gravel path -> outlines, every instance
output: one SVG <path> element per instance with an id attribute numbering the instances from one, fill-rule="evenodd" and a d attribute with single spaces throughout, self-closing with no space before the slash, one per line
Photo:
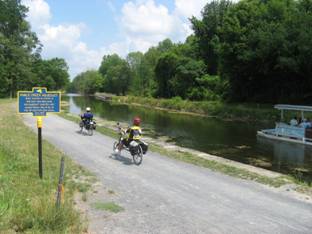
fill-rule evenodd
<path id="1" fill-rule="evenodd" d="M 144 158 L 141 166 L 133 165 L 129 154 L 123 151 L 121 157 L 115 157 L 112 153 L 112 146 L 115 139 L 96 133 L 92 137 L 83 135 L 77 133 L 77 124 L 56 116 L 52 115 L 44 119 L 43 137 L 62 150 L 74 160 L 96 174 L 99 180 L 107 187 L 116 192 L 114 201 L 124 208 L 123 212 L 107 216 L 99 214 L 96 220 L 90 220 L 90 229 L 92 233 L 108 233 L 112 234 L 133 233 L 168 233 L 172 234 L 179 233 L 304 233 L 312 233 L 312 207 L 311 203 L 301 201 L 294 198 L 287 193 L 252 182 L 234 178 L 202 168 L 167 158 L 156 153 L 149 152 Z M 26 115 L 25 123 L 35 129 L 35 118 Z"/>

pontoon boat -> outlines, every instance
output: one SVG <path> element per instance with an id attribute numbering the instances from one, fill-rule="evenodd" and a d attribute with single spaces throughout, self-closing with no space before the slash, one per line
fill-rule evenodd
<path id="1" fill-rule="evenodd" d="M 280 110 L 281 112 L 281 122 L 276 123 L 276 127 L 273 129 L 268 129 L 262 130 L 257 132 L 257 135 L 263 137 L 270 139 L 280 140 L 290 142 L 298 143 L 308 145 L 312 145 L 312 129 L 310 128 L 306 128 L 299 126 L 301 125 L 296 126 L 292 126 L 288 124 L 283 122 L 284 120 L 284 111 L 296 111 L 301 113 L 301 117 L 303 121 L 305 119 L 304 114 L 306 112 L 311 112 L 312 114 L 312 107 L 308 106 L 288 105 L 275 105 L 274 108 Z"/>

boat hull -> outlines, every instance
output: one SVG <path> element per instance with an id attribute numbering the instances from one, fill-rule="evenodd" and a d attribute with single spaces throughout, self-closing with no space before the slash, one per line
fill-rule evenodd
<path id="1" fill-rule="evenodd" d="M 288 142 L 312 146 L 312 142 L 311 139 L 308 140 L 304 138 L 300 138 L 288 136 L 286 136 L 275 134 L 277 135 L 272 134 L 272 133 L 274 129 L 270 129 L 272 130 L 265 130 L 259 131 L 258 130 L 257 135 L 261 137 L 266 137 L 264 138 L 275 140 Z"/>

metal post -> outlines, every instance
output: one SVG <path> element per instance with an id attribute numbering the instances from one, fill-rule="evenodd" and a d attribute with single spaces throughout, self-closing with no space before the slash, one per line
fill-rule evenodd
<path id="1" fill-rule="evenodd" d="M 37 121 L 38 135 L 38 153 L 39 169 L 39 176 L 42 180 L 43 177 L 43 173 L 42 160 L 42 119 L 41 117 L 37 117 Z"/>
<path id="2" fill-rule="evenodd" d="M 63 199 L 64 187 L 63 188 L 64 174 L 64 164 L 65 160 L 64 155 L 61 159 L 60 172 L 58 186 L 57 194 L 56 205 L 59 209 L 61 201 Z"/>

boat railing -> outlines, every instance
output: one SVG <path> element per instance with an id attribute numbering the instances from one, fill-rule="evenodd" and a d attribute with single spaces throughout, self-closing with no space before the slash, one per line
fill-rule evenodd
<path id="1" fill-rule="evenodd" d="M 306 129 L 302 127 L 293 126 L 283 123 L 276 123 L 275 134 L 280 136 L 284 136 L 294 138 L 298 138 L 300 139 L 312 141 L 312 138 L 306 136 Z"/>
<path id="2" fill-rule="evenodd" d="M 276 130 L 276 135 L 286 136 L 291 137 L 299 138 L 303 138 L 305 134 L 305 129 L 293 126 L 288 125 L 284 123 L 278 123 L 277 122 L 275 132 Z"/>

